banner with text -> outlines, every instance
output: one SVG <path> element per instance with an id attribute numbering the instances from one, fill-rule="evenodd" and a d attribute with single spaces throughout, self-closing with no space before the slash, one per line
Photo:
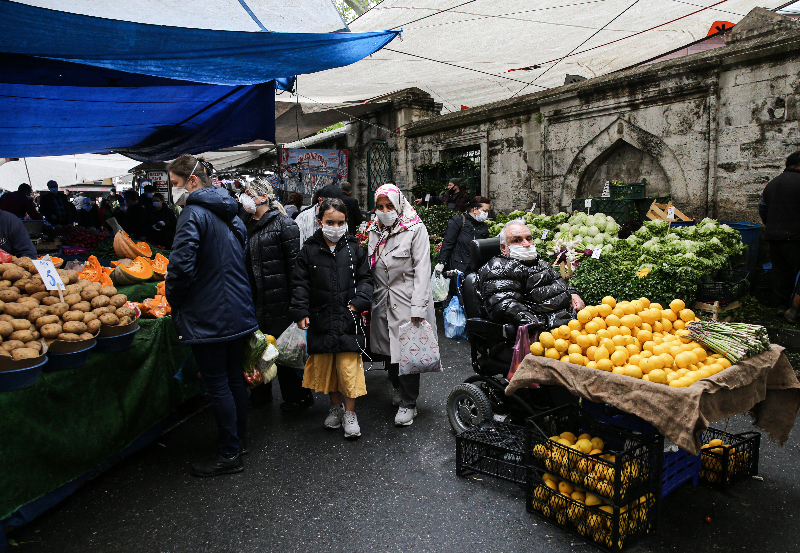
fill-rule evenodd
<path id="1" fill-rule="evenodd" d="M 329 184 L 339 184 L 348 179 L 348 171 L 349 149 L 336 150 L 287 149 L 281 149 L 280 174 L 281 187 L 288 192 L 298 191 L 304 194 L 312 194 L 316 190 Z"/>

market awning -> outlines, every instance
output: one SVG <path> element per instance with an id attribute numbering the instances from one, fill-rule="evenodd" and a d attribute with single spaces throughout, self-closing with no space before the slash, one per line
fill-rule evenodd
<path id="1" fill-rule="evenodd" d="M 295 32 L 304 28 L 301 21 L 287 22 L 280 10 L 298 3 L 287 0 L 223 2 L 225 8 L 241 16 L 234 19 L 234 30 L 168 26 L 115 19 L 136 13 L 114 7 L 102 17 L 96 17 L 94 2 L 74 0 L 65 3 L 80 14 L 48 9 L 52 5 L 64 10 L 63 2 L 41 0 L 24 3 L 0 0 L 0 157 L 27 157 L 94 152 L 118 152 L 143 162 L 173 158 L 183 153 L 198 153 L 261 139 L 274 141 L 274 81 L 287 81 L 297 74 L 314 72 L 355 62 L 377 50 L 397 36 L 397 31 L 356 33 L 327 31 L 332 27 L 347 31 L 340 17 L 322 9 L 305 27 L 315 32 Z M 133 4 L 159 10 L 162 22 L 181 22 L 183 13 L 196 10 L 196 6 L 134 0 Z M 268 28 L 274 18 L 277 28 L 291 28 L 294 32 L 274 32 Z M 246 13 L 255 29 L 242 30 L 249 26 L 238 12 Z M 311 0 L 306 7 L 325 4 L 320 0 Z"/>

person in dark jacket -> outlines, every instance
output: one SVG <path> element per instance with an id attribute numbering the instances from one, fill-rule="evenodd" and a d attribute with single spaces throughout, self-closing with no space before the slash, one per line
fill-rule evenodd
<path id="1" fill-rule="evenodd" d="M 177 222 L 174 212 L 166 205 L 163 195 L 155 192 L 152 198 L 152 206 L 147 212 L 147 228 L 146 233 L 147 241 L 154 245 L 169 249 L 173 241 Z"/>
<path id="2" fill-rule="evenodd" d="M 19 257 L 27 256 L 33 258 L 39 257 L 37 252 L 30 238 L 30 236 L 22 221 L 11 213 L 0 210 L 0 249 L 14 256 Z"/>
<path id="3" fill-rule="evenodd" d="M 361 211 L 358 199 L 352 196 L 353 192 L 352 184 L 346 181 L 341 183 L 342 199 L 346 206 L 348 211 L 348 229 L 349 233 L 354 235 L 357 234 L 359 227 L 363 221 L 363 215 Z"/>
<path id="4" fill-rule="evenodd" d="M 145 207 L 139 203 L 139 195 L 134 189 L 128 189 L 123 194 L 127 208 L 125 211 L 124 221 L 120 221 L 123 228 L 131 238 L 137 241 L 146 239 L 147 229 L 147 222 L 148 216 Z"/>
<path id="5" fill-rule="evenodd" d="M 465 189 L 461 190 L 461 180 L 457 178 L 451 178 L 448 183 L 447 189 L 443 195 L 433 197 L 425 204 L 430 205 L 445 205 L 459 212 L 465 212 L 468 208 L 470 201 L 469 192 Z M 422 203 L 425 199 L 416 199 L 414 203 L 418 205 Z"/>
<path id="6" fill-rule="evenodd" d="M 213 476 L 243 471 L 242 455 L 248 452 L 245 444 L 247 428 L 247 396 L 242 367 L 243 350 L 247 337 L 258 329 L 245 261 L 246 228 L 237 215 L 238 205 L 223 188 L 211 186 L 211 165 L 190 155 L 183 155 L 171 163 L 168 168 L 171 186 L 187 190 L 186 204 L 178 220 L 166 282 L 166 296 L 171 307 L 173 320 L 180 342 L 191 347 L 205 388 L 211 400 L 220 436 L 217 455 L 210 460 L 192 465 L 192 474 L 199 476 Z"/>
<path id="7" fill-rule="evenodd" d="M 289 305 L 292 293 L 291 284 L 295 261 L 300 250 L 299 231 L 297 224 L 280 210 L 280 205 L 272 196 L 271 186 L 265 181 L 256 180 L 248 185 L 246 193 L 251 197 L 255 205 L 255 211 L 246 221 L 248 239 L 246 260 L 259 327 L 263 333 L 278 338 L 293 322 L 289 314 Z M 295 411 L 307 408 L 315 404 L 312 392 L 302 387 L 302 381 L 293 368 L 277 363 L 277 376 L 283 400 L 280 408 L 285 411 Z M 272 382 L 252 389 L 252 400 L 263 393 L 271 395 Z"/>
<path id="8" fill-rule="evenodd" d="M 358 438 L 361 434 L 355 411 L 355 398 L 367 394 L 361 353 L 367 345 L 361 319 L 362 312 L 370 308 L 373 289 L 371 274 L 366 254 L 355 237 L 347 234 L 347 208 L 340 199 L 327 199 L 320 204 L 317 220 L 320 227 L 304 244 L 297 258 L 292 281 L 293 293 L 289 313 L 300 329 L 307 330 L 307 347 L 310 355 L 305 367 L 303 385 L 318 392 L 328 393 L 331 400 L 331 408 L 324 424 L 329 430 L 343 427 L 345 438 Z M 345 407 L 341 408 L 343 396 Z"/>
<path id="9" fill-rule="evenodd" d="M 533 244 L 533 236 L 521 218 L 507 222 L 500 234 L 502 254 L 493 258 L 478 271 L 478 291 L 490 320 L 503 324 L 522 325 L 533 325 L 530 329 L 547 330 L 566 324 L 575 317 L 575 312 L 586 307 L 577 292 L 567 284 L 548 262 L 540 259 Z"/>
<path id="10" fill-rule="evenodd" d="M 484 197 L 476 196 L 470 201 L 468 213 L 455 214 L 448 223 L 439 256 L 439 260 L 434 270 L 440 274 L 444 271 L 457 270 L 465 274 L 469 274 L 469 263 L 470 253 L 469 246 L 472 240 L 489 238 L 489 228 L 485 221 L 487 220 L 490 207 L 490 200 Z M 451 296 L 457 294 L 456 285 L 456 278 L 450 278 L 450 290 Z"/>
<path id="11" fill-rule="evenodd" d="M 293 192 L 289 197 L 285 205 L 286 215 L 293 219 L 296 215 L 302 208 L 303 198 L 303 194 L 299 192 Z"/>
<path id="12" fill-rule="evenodd" d="M 33 220 L 42 220 L 43 216 L 37 211 L 32 199 L 32 188 L 26 183 L 21 183 L 16 192 L 7 192 L 0 197 L 0 210 L 11 213 L 20 219 L 26 216 Z"/>
<path id="13" fill-rule="evenodd" d="M 797 311 L 800 310 L 800 290 L 795 290 L 795 285 L 800 269 L 800 218 L 798 214 L 800 207 L 800 151 L 787 156 L 784 172 L 768 183 L 763 192 L 759 206 L 759 215 L 766 228 L 764 238 L 769 242 L 772 274 L 773 300 L 781 311 L 791 307 L 794 311 L 785 313 L 786 317 L 795 322 L 798 317 Z"/>
<path id="14" fill-rule="evenodd" d="M 49 192 L 42 193 L 39 198 L 39 211 L 46 220 L 52 225 L 70 225 L 75 221 L 72 217 L 72 204 L 65 193 L 58 191 L 58 185 L 56 181 L 50 180 L 47 184 Z"/>
<path id="15" fill-rule="evenodd" d="M 84 197 L 82 201 L 81 209 L 78 212 L 78 225 L 85 228 L 92 228 L 101 229 L 104 223 L 104 222 L 100 215 L 99 210 L 95 203 L 90 198 Z"/>

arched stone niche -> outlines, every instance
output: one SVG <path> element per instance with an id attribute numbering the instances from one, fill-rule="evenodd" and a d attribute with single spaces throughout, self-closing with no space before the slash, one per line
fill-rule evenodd
<path id="1" fill-rule="evenodd" d="M 569 206 L 573 198 L 589 196 L 599 196 L 606 180 L 620 179 L 629 182 L 640 182 L 642 176 L 648 180 L 647 196 L 663 195 L 670 194 L 677 199 L 686 198 L 688 194 L 688 186 L 681 166 L 675 154 L 660 138 L 619 117 L 586 144 L 578 153 L 572 161 L 564 179 L 562 199 L 562 206 Z"/>

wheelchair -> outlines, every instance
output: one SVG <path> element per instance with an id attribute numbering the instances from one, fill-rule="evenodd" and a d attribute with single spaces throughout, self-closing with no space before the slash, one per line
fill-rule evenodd
<path id="1" fill-rule="evenodd" d="M 577 399 L 561 386 L 543 386 L 537 389 L 529 388 L 523 389 L 510 396 L 505 396 L 505 389 L 509 382 L 506 377 L 509 372 L 518 326 L 491 322 L 478 295 L 477 271 L 493 257 L 500 254 L 500 238 L 472 240 L 470 247 L 470 272 L 466 277 L 459 292 L 466 317 L 466 327 L 471 350 L 471 363 L 475 374 L 453 388 L 447 400 L 447 411 L 449 422 L 457 435 L 469 429 L 487 427 L 497 420 L 524 426 L 526 418 L 568 403 L 577 404 Z"/>

